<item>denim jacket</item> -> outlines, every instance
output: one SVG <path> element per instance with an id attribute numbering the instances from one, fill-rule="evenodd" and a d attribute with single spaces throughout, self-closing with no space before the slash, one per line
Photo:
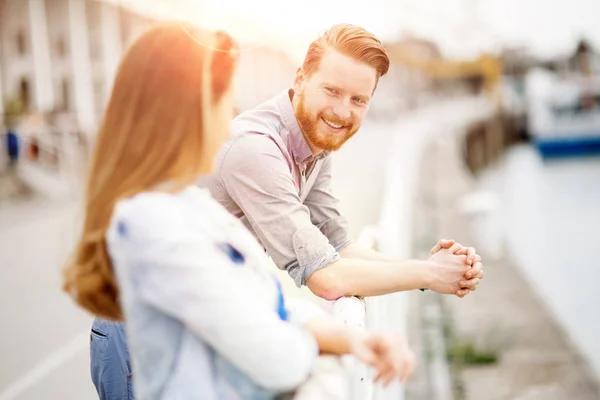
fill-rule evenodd
<path id="1" fill-rule="evenodd" d="M 175 194 L 163 192 L 145 192 L 121 201 L 116 205 L 107 234 L 107 246 L 120 288 L 120 301 L 124 311 L 137 399 L 204 400 L 271 399 L 300 385 L 310 374 L 318 354 L 317 342 L 301 327 L 307 320 L 322 313 L 313 303 L 284 300 L 279 283 L 265 268 L 269 261 L 263 249 L 239 221 L 216 202 L 205 189 L 191 186 Z"/>

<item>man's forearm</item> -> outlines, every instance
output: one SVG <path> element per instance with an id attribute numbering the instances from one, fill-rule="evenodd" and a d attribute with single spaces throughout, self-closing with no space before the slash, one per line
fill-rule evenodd
<path id="1" fill-rule="evenodd" d="M 343 296 L 374 296 L 403 291 L 427 288 L 430 282 L 430 271 L 428 261 L 410 260 L 399 262 L 375 261 L 364 259 L 342 257 L 335 262 L 317 271 L 307 280 L 306 285 L 318 296 L 331 301 Z"/>
<path id="2" fill-rule="evenodd" d="M 385 255 L 375 250 L 365 246 L 362 246 L 356 242 L 352 242 L 344 247 L 339 251 L 340 256 L 344 258 L 370 260 L 384 262 L 391 262 L 398 261 L 393 258 Z"/>

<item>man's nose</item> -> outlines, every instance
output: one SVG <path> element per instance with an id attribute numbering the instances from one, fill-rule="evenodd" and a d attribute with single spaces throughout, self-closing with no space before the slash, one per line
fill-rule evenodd
<path id="1" fill-rule="evenodd" d="M 348 106 L 344 104 L 337 104 L 333 109 L 333 113 L 339 118 L 345 120 L 349 119 L 351 115 L 351 112 Z"/>

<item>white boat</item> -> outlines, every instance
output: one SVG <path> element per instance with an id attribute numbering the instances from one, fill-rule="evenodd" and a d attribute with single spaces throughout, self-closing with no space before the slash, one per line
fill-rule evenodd
<path id="1" fill-rule="evenodd" d="M 600 75 L 590 76 L 584 76 L 580 74 L 560 75 L 547 71 L 536 69 L 529 73 L 526 80 L 528 119 L 528 129 L 532 142 L 544 157 L 567 156 L 595 154 L 600 154 Z"/>

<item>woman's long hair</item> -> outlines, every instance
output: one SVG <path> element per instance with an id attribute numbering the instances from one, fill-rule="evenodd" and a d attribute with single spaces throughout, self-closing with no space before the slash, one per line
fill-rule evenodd
<path id="1" fill-rule="evenodd" d="M 231 101 L 231 84 L 235 63 L 233 41 L 225 34 L 200 31 L 188 26 L 175 23 L 153 28 L 140 36 L 126 52 L 117 73 L 107 110 L 97 137 L 86 189 L 84 226 L 72 258 L 64 269 L 64 288 L 80 306 L 97 316 L 115 320 L 122 319 L 118 287 L 106 246 L 105 236 L 115 204 L 120 200 L 153 188 L 163 182 L 170 182 L 172 190 L 178 190 L 195 181 L 200 174 L 210 172 L 214 155 L 227 135 L 233 109 Z"/>

